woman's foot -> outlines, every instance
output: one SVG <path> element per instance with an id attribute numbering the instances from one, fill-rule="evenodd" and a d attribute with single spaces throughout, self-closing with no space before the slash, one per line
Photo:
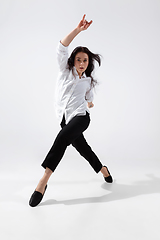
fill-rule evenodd
<path id="1" fill-rule="evenodd" d="M 36 188 L 36 189 L 32 195 L 29 202 L 29 205 L 33 207 L 37 206 L 41 201 L 45 192 L 47 187 L 47 183 L 50 177 L 53 172 L 48 168 L 46 168 L 45 172 L 42 178 L 39 182 Z"/>
<path id="2" fill-rule="evenodd" d="M 38 205 L 42 200 L 45 192 L 47 188 L 47 186 L 46 184 L 44 191 L 44 193 L 43 194 L 37 191 L 34 191 L 34 192 L 31 197 L 29 201 L 29 205 L 32 207 L 34 207 Z"/>
<path id="3" fill-rule="evenodd" d="M 104 166 L 103 166 L 101 170 L 102 173 L 104 177 L 106 177 L 110 176 L 110 175 L 107 168 Z"/>
<path id="4" fill-rule="evenodd" d="M 101 170 L 102 173 L 104 178 L 107 183 L 112 183 L 113 181 L 113 179 L 107 167 L 105 166 L 103 166 Z"/>
<path id="5" fill-rule="evenodd" d="M 39 182 L 36 188 L 36 189 L 32 195 L 29 201 L 29 205 L 32 207 L 34 207 L 38 205 L 42 200 L 47 187 L 47 182 L 45 178 L 42 178 Z"/>

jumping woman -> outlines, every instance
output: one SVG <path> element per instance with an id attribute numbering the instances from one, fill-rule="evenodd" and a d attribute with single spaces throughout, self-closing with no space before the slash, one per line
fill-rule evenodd
<path id="1" fill-rule="evenodd" d="M 67 147 L 71 144 L 89 163 L 96 173 L 102 172 L 105 181 L 112 184 L 113 180 L 107 167 L 102 165 L 102 164 L 85 139 L 83 133 L 88 128 L 90 121 L 90 113 L 89 108 L 93 108 L 93 89 L 96 83 L 92 75 L 92 71 L 94 70 L 94 64 L 96 60 L 100 67 L 101 61 L 100 56 L 91 52 L 87 47 L 76 47 L 68 58 L 68 46 L 77 35 L 82 31 L 87 30 L 92 23 L 85 20 L 85 14 L 82 19 L 74 30 L 59 42 L 57 50 L 57 57 L 59 68 L 59 75 L 57 81 L 55 99 L 56 97 L 55 106 L 57 116 L 62 129 L 58 134 L 50 150 L 42 164 L 42 167 L 44 167 L 45 171 L 29 201 L 29 205 L 33 207 L 37 206 L 41 202 L 47 187 L 47 183 L 50 177 L 55 170 L 62 158 Z"/>

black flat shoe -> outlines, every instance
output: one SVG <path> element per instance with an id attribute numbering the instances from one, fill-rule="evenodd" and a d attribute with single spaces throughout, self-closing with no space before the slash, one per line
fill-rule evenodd
<path id="1" fill-rule="evenodd" d="M 104 177 L 105 181 L 108 183 L 112 183 L 113 181 L 113 179 L 107 167 L 105 166 L 104 166 L 107 170 L 109 174 L 109 176 L 108 177 Z"/>
<path id="2" fill-rule="evenodd" d="M 32 207 L 34 207 L 38 205 L 41 201 L 44 195 L 45 194 L 39 193 L 41 192 L 35 191 L 34 192 L 31 197 L 29 201 L 29 205 Z M 47 189 L 47 185 L 46 184 L 45 189 L 44 193 L 45 193 L 46 189 Z"/>

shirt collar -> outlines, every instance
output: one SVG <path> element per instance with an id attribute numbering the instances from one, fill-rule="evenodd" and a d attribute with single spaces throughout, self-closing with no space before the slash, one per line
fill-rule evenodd
<path id="1" fill-rule="evenodd" d="M 75 67 L 74 65 L 73 67 L 73 72 L 75 76 L 79 76 Z M 86 78 L 86 76 L 85 72 L 84 72 L 81 77 L 82 78 Z"/>

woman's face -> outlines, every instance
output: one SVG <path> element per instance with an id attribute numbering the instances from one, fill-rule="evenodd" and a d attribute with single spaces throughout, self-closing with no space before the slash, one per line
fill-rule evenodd
<path id="1" fill-rule="evenodd" d="M 89 58 L 87 54 L 83 52 L 80 52 L 76 54 L 74 62 L 74 65 L 76 69 L 79 76 L 81 77 L 83 72 L 85 72 L 86 68 L 87 69 L 89 62 Z"/>

